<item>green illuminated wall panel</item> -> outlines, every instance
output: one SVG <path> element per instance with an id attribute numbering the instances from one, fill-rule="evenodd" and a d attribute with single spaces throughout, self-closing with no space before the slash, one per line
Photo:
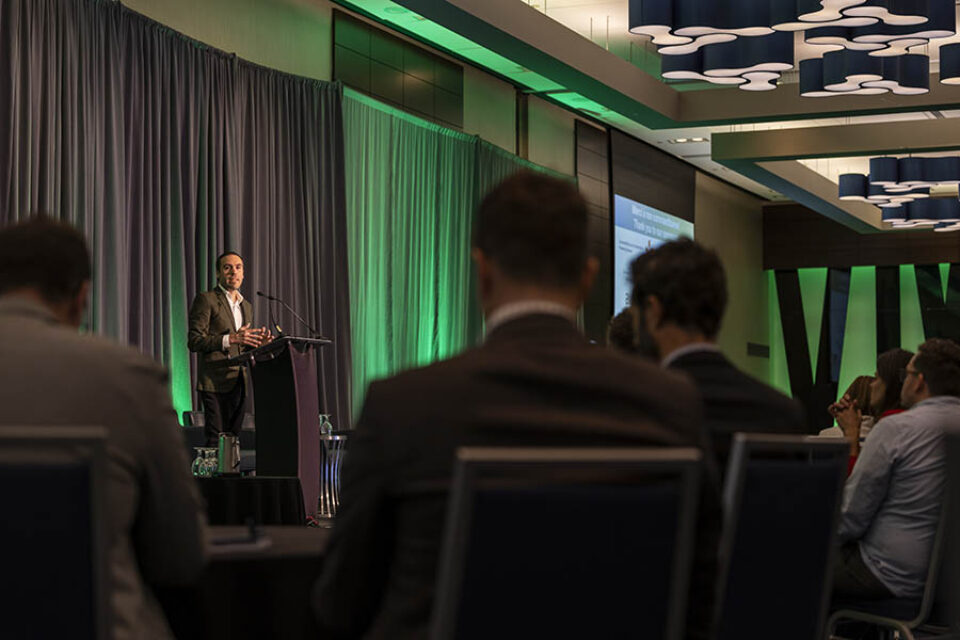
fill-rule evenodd
<path id="1" fill-rule="evenodd" d="M 900 265 L 900 290 L 901 294 L 900 303 L 901 339 L 901 348 L 914 352 L 925 339 L 921 309 L 914 265 Z"/>
<path id="2" fill-rule="evenodd" d="M 769 368 L 769 384 L 787 395 L 792 395 L 784 341 L 783 326 L 781 322 L 780 308 L 774 271 L 770 270 L 767 274 L 768 278 L 768 300 L 770 317 L 769 334 L 770 359 Z"/>
<path id="3" fill-rule="evenodd" d="M 872 375 L 876 368 L 877 344 L 876 268 L 871 266 L 852 267 L 843 344 L 838 385 L 838 398 L 842 395 L 855 378 L 861 375 Z"/>
<path id="4" fill-rule="evenodd" d="M 816 371 L 825 301 L 828 272 L 827 268 L 811 268 L 807 269 L 799 269 L 798 273 L 810 359 L 811 363 L 811 371 Z"/>

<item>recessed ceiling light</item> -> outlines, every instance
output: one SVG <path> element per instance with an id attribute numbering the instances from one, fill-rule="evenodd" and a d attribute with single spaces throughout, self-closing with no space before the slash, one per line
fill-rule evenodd
<path id="1" fill-rule="evenodd" d="M 708 139 L 704 137 L 692 137 L 690 138 L 682 137 L 669 140 L 667 141 L 671 144 L 699 143 L 708 142 Z"/>

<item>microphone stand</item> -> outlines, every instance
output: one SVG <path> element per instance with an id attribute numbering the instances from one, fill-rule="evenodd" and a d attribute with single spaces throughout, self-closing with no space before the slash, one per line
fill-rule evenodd
<path id="1" fill-rule="evenodd" d="M 267 300 L 280 303 L 284 307 L 305 327 L 310 330 L 312 338 L 319 338 L 324 339 L 315 328 L 314 328 L 308 323 L 289 305 L 279 298 L 266 294 L 261 291 L 257 291 L 256 294 L 267 299 Z"/>

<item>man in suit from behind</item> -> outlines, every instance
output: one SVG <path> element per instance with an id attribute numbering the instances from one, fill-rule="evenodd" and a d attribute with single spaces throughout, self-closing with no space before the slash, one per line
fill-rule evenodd
<path id="1" fill-rule="evenodd" d="M 224 366 L 221 361 L 240 355 L 243 350 L 257 347 L 273 338 L 266 328 L 252 328 L 252 307 L 239 291 L 244 275 L 242 256 L 235 252 L 228 251 L 217 257 L 216 267 L 218 285 L 212 290 L 198 294 L 191 307 L 189 315 L 188 349 L 198 354 L 197 387 L 204 413 L 205 434 L 208 446 L 216 446 L 220 433 L 226 433 L 239 436 L 245 411 L 246 379 L 244 368 L 238 365 Z"/>
<path id="2" fill-rule="evenodd" d="M 662 367 L 684 372 L 694 380 L 703 398 L 705 425 L 723 472 L 735 432 L 807 434 L 802 408 L 798 403 L 736 368 L 722 353 L 716 343 L 727 301 L 727 288 L 724 270 L 717 253 L 689 239 L 683 238 L 662 245 L 639 256 L 631 265 L 633 284 L 632 309 L 637 321 L 637 346 L 641 352 L 659 361 Z"/>
<path id="3" fill-rule="evenodd" d="M 0 230 L 0 416 L 0 425 L 101 426 L 107 431 L 106 519 L 101 525 L 107 540 L 112 627 L 110 637 L 117 640 L 173 638 L 151 587 L 188 584 L 198 577 L 204 562 L 204 521 L 201 504 L 170 398 L 167 373 L 149 359 L 130 348 L 79 332 L 90 291 L 90 257 L 83 237 L 71 226 L 39 218 Z M 70 576 L 51 575 L 50 580 L 71 580 Z"/>
<path id="4" fill-rule="evenodd" d="M 462 446 L 697 446 L 701 445 L 700 403 L 690 382 L 681 376 L 659 370 L 650 363 L 589 344 L 576 326 L 575 314 L 590 290 L 599 265 L 587 252 L 587 208 L 573 184 L 530 172 L 520 172 L 494 189 L 478 208 L 473 243 L 478 293 L 487 323 L 484 343 L 456 357 L 370 384 L 343 469 L 341 504 L 320 578 L 314 590 L 314 608 L 325 638 L 369 638 L 399 640 L 427 637 L 447 498 L 456 449 Z"/>

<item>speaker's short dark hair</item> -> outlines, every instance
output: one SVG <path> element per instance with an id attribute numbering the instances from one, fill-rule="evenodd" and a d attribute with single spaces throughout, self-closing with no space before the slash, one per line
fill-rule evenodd
<path id="1" fill-rule="evenodd" d="M 243 263 L 243 258 L 237 251 L 229 250 L 224 252 L 217 256 L 215 264 L 218 271 L 220 267 L 222 259 L 230 255 L 237 256 Z"/>
<path id="2" fill-rule="evenodd" d="M 913 365 L 916 370 L 922 374 L 931 394 L 935 396 L 960 396 L 960 347 L 952 340 L 941 338 L 932 338 L 927 340 L 919 346 Z"/>
<path id="3" fill-rule="evenodd" d="M 573 286 L 579 281 L 587 260 L 587 226 L 588 214 L 586 204 L 572 183 L 528 170 L 523 170 L 504 180 L 485 197 L 478 209 L 474 231 L 474 244 L 509 277 L 519 282 L 538 285 L 562 287 Z"/>
<path id="4" fill-rule="evenodd" d="M 0 295 L 17 289 L 30 288 L 39 292 L 43 298 L 52 303 L 59 303 L 70 299 L 79 293 L 83 284 L 91 279 L 91 263 L 90 254 L 83 235 L 71 225 L 43 216 L 38 216 L 0 230 Z"/>
<path id="5" fill-rule="evenodd" d="M 652 295 L 659 300 L 663 308 L 661 321 L 672 323 L 686 330 L 696 330 L 712 340 L 718 334 L 728 299 L 726 279 L 722 264 L 716 252 L 688 238 L 682 238 L 664 244 L 637 257 L 631 265 L 633 287 L 632 302 L 642 309 L 646 297 Z"/>

